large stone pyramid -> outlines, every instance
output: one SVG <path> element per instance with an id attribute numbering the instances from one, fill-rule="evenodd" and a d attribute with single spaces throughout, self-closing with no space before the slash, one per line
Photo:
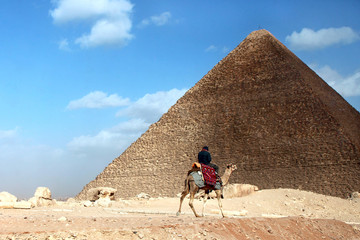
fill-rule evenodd
<path id="1" fill-rule="evenodd" d="M 197 154 L 203 145 L 208 145 L 213 158 L 213 162 L 219 165 L 221 175 L 227 163 L 236 163 L 238 167 L 231 178 L 231 183 L 247 183 L 257 185 L 260 189 L 271 188 L 297 188 L 335 196 L 346 197 L 349 193 L 360 190 L 360 114 L 297 57 L 266 30 L 259 30 L 252 33 L 210 71 L 136 141 L 107 167 L 78 194 L 77 198 L 84 199 L 89 188 L 103 186 L 117 188 L 117 197 L 131 197 L 143 192 L 155 196 L 173 196 L 182 191 L 185 177 L 192 162 L 197 160 Z"/>

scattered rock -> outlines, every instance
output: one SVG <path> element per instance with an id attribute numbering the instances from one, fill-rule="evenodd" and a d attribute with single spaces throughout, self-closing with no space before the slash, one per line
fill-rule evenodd
<path id="1" fill-rule="evenodd" d="M 31 209 L 32 207 L 32 203 L 27 201 L 21 201 L 19 202 L 15 202 L 14 204 L 14 208 L 17 209 Z"/>
<path id="2" fill-rule="evenodd" d="M 39 198 L 38 201 L 38 206 L 50 206 L 54 204 L 53 200 L 51 199 Z"/>
<path id="3" fill-rule="evenodd" d="M 0 209 L 3 208 L 3 209 L 7 209 L 14 208 L 14 206 L 15 202 L 0 202 Z"/>
<path id="4" fill-rule="evenodd" d="M 354 192 L 352 193 L 351 194 L 351 199 L 356 199 L 360 198 L 360 196 L 359 192 Z"/>
<path id="5" fill-rule="evenodd" d="M 95 201 L 95 206 L 106 207 L 110 207 L 112 204 L 110 198 L 101 198 Z"/>
<path id="6" fill-rule="evenodd" d="M 83 205 L 86 207 L 94 206 L 103 207 L 109 207 L 112 205 L 112 201 L 115 199 L 114 196 L 114 195 L 117 190 L 113 188 L 105 187 L 100 187 L 96 188 L 93 188 L 88 191 L 88 201 L 83 202 Z"/>
<path id="7" fill-rule="evenodd" d="M 63 222 L 67 221 L 67 218 L 63 216 L 59 218 L 58 221 Z"/>
<path id="8" fill-rule="evenodd" d="M 30 198 L 29 201 L 32 205 L 32 207 L 39 207 L 50 206 L 56 204 L 56 200 L 51 199 L 51 190 L 50 192 L 49 188 L 43 187 L 38 187 L 35 192 L 34 197 Z"/>
<path id="9" fill-rule="evenodd" d="M 56 204 L 56 201 L 52 200 L 53 199 L 49 199 L 33 197 L 29 199 L 29 201 L 32 205 L 34 207 L 39 207 L 50 206 Z"/>
<path id="10" fill-rule="evenodd" d="M 82 202 L 82 203 L 84 207 L 89 207 L 94 206 L 93 202 L 89 201 L 86 201 Z"/>
<path id="11" fill-rule="evenodd" d="M 35 192 L 34 197 L 37 198 L 51 199 L 51 190 L 50 192 L 49 188 L 45 187 L 38 187 Z"/>
<path id="12" fill-rule="evenodd" d="M 99 199 L 100 198 L 108 198 L 111 200 L 115 200 L 115 194 L 117 190 L 117 189 L 112 188 L 108 187 L 98 187 L 96 188 L 92 188 L 88 190 L 87 195 L 87 199 L 91 201 L 95 201 Z"/>
<path id="13" fill-rule="evenodd" d="M 141 193 L 136 196 L 138 198 L 149 199 L 150 197 L 150 195 L 146 193 L 142 193 L 144 192 Z"/>
<path id="14" fill-rule="evenodd" d="M 32 207 L 36 207 L 38 205 L 37 200 L 37 198 L 33 197 L 29 199 L 28 202 L 30 202 L 32 205 Z"/>
<path id="15" fill-rule="evenodd" d="M 4 208 L 7 209 L 11 208 L 20 209 L 29 209 L 32 207 L 32 203 L 27 201 L 23 201 L 17 202 L 17 197 L 7 192 L 1 192 L 0 195 L 0 208 Z"/>
<path id="16" fill-rule="evenodd" d="M 7 192 L 0 192 L 0 202 L 15 202 L 17 201 L 17 197 Z"/>

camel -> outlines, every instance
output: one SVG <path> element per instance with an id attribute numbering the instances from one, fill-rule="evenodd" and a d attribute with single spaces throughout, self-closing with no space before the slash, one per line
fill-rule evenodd
<path id="1" fill-rule="evenodd" d="M 179 209 L 176 215 L 179 216 L 181 213 L 181 209 L 182 203 L 185 197 L 190 193 L 190 198 L 189 205 L 196 217 L 200 217 L 204 216 L 204 211 L 206 202 L 208 198 L 209 190 L 214 188 L 210 186 L 206 186 L 202 188 L 199 188 L 195 183 L 194 179 L 190 173 L 193 170 L 190 170 L 187 177 L 185 181 L 185 189 L 182 193 L 180 199 L 180 204 Z M 197 214 L 194 208 L 193 203 L 195 194 L 200 190 L 201 189 L 205 190 L 205 193 L 203 205 L 202 214 L 201 216 Z M 232 164 L 228 164 L 225 171 L 224 175 L 221 178 L 223 183 L 222 188 L 229 182 L 229 179 L 233 171 L 237 169 L 236 165 Z M 221 196 L 222 191 L 221 189 L 219 190 L 213 190 L 215 191 L 222 217 L 225 217 L 222 209 Z"/>

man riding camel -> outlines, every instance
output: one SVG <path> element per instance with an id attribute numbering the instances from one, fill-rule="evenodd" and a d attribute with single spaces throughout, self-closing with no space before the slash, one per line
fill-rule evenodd
<path id="1" fill-rule="evenodd" d="M 207 146 L 204 146 L 200 152 L 198 154 L 198 162 L 206 165 L 210 167 L 214 168 L 216 176 L 220 182 L 221 186 L 222 184 L 222 182 L 220 177 L 218 173 L 219 173 L 219 167 L 211 162 L 211 155 Z M 224 198 L 222 193 L 223 189 L 221 187 L 221 198 Z"/>
<path id="2" fill-rule="evenodd" d="M 198 162 L 206 165 L 211 167 L 215 169 L 216 175 L 218 175 L 219 171 L 219 167 L 211 162 L 211 155 L 207 146 L 204 146 L 200 152 L 198 154 Z"/>

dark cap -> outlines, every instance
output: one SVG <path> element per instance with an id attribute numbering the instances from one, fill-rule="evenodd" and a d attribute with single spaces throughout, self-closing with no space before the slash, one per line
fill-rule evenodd
<path id="1" fill-rule="evenodd" d="M 205 146 L 202 148 L 208 151 L 208 146 Z"/>

